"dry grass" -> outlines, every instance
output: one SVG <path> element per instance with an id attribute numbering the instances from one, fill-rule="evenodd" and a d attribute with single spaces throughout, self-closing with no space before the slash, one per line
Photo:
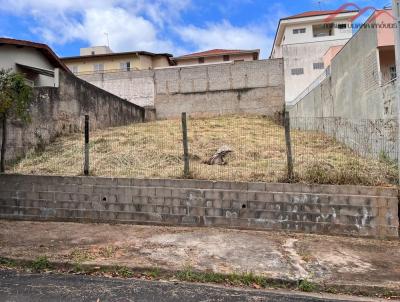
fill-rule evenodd
<path id="1" fill-rule="evenodd" d="M 189 132 L 189 142 L 192 177 L 199 179 L 278 182 L 286 179 L 286 154 L 284 129 L 272 121 L 262 117 L 252 116 L 227 116 L 190 120 L 188 124 Z M 182 134 L 179 120 L 168 120 L 95 131 L 91 133 L 91 174 L 99 176 L 130 177 L 149 178 L 153 177 L 178 178 L 182 177 L 183 164 L 182 157 Z M 396 167 L 384 161 L 360 158 L 347 147 L 320 133 L 293 130 L 292 137 L 295 162 L 296 180 L 313 183 L 383 185 L 392 183 L 396 177 Z M 75 134 L 70 136 L 60 138 L 43 152 L 30 154 L 11 169 L 17 173 L 77 175 L 82 174 L 83 152 L 83 134 Z M 211 166 L 201 163 L 223 145 L 229 145 L 235 152 L 227 157 L 228 166 Z"/>

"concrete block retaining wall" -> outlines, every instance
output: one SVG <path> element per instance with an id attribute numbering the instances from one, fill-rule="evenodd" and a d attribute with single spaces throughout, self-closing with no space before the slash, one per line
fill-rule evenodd
<path id="1" fill-rule="evenodd" d="M 89 222 L 100 222 L 194 226 L 207 226 L 263 230 L 282 230 L 312 233 L 398 238 L 398 194 L 397 189 L 349 186 L 331 186 L 292 184 L 242 183 L 187 180 L 155 180 L 76 177 L 0 175 L 0 218 L 7 219 Z"/>

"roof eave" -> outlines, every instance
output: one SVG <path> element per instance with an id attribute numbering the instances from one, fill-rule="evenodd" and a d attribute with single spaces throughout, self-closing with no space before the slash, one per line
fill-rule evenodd
<path id="1" fill-rule="evenodd" d="M 253 50 L 243 51 L 232 53 L 227 52 L 225 53 L 214 54 L 198 55 L 192 55 L 194 56 L 189 55 L 177 57 L 174 57 L 171 59 L 176 60 L 193 59 L 207 57 L 211 57 L 225 55 L 252 54 L 256 53 L 258 56 L 260 53 L 260 49 L 257 49 Z"/>

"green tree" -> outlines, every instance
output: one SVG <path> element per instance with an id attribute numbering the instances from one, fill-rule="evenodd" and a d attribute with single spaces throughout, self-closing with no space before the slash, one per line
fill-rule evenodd
<path id="1" fill-rule="evenodd" d="M 7 123 L 8 119 L 13 118 L 26 122 L 30 120 L 29 108 L 32 101 L 33 100 L 32 89 L 26 82 L 23 75 L 9 70 L 0 69 L 0 120 L 2 124 L 2 134 L 1 155 L 0 172 L 5 172 L 5 159 L 7 136 Z"/>

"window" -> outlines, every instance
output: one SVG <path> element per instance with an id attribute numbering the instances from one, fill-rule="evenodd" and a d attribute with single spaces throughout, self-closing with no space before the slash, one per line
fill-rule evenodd
<path id="1" fill-rule="evenodd" d="M 124 71 L 130 71 L 131 65 L 130 67 L 130 63 L 129 61 L 127 62 L 121 62 L 120 65 L 120 69 Z"/>
<path id="2" fill-rule="evenodd" d="M 100 63 L 96 64 L 94 64 L 94 72 L 96 73 L 100 73 L 104 71 L 104 64 Z"/>
<path id="3" fill-rule="evenodd" d="M 391 66 L 390 69 L 390 76 L 391 80 L 393 80 L 397 78 L 396 66 Z"/>
<path id="4" fill-rule="evenodd" d="M 253 53 L 253 60 L 256 60 L 254 61 L 258 60 L 259 55 L 257 53 Z M 275 49 L 274 52 L 275 54 Z"/>
<path id="5" fill-rule="evenodd" d="M 291 74 L 294 75 L 300 75 L 304 74 L 304 68 L 293 68 L 295 69 L 291 69 Z"/>
<path id="6" fill-rule="evenodd" d="M 74 74 L 78 74 L 79 71 L 78 66 L 73 66 L 72 65 L 71 70 Z"/>
<path id="7" fill-rule="evenodd" d="M 346 29 L 347 28 L 347 24 L 338 24 L 337 28 L 338 26 L 338 29 Z"/>
<path id="8" fill-rule="evenodd" d="M 203 64 L 205 61 L 206 60 L 202 57 L 198 59 L 198 63 L 201 64 Z"/>
<path id="9" fill-rule="evenodd" d="M 91 51 L 91 55 L 95 55 L 95 51 Z"/>
<path id="10" fill-rule="evenodd" d="M 223 55 L 223 61 L 229 61 L 230 59 L 229 55 Z"/>
<path id="11" fill-rule="evenodd" d="M 313 25 L 313 36 L 316 37 L 320 37 L 333 36 L 333 24 L 319 24 L 317 25 Z"/>
<path id="12" fill-rule="evenodd" d="M 306 28 L 302 28 L 298 29 L 293 29 L 293 34 L 302 34 L 306 33 Z"/>
<path id="13" fill-rule="evenodd" d="M 326 68 L 324 66 L 324 63 L 323 62 L 319 62 L 317 63 L 313 63 L 313 69 L 315 70 L 322 69 Z"/>

